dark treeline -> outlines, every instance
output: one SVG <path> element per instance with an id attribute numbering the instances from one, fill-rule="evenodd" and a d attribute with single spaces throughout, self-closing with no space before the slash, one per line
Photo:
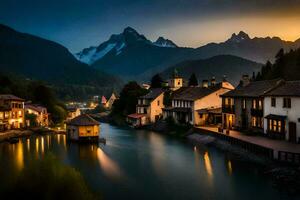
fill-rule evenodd
<path id="1" fill-rule="evenodd" d="M 5 74 L 0 74 L 0 94 L 12 94 L 22 98 L 33 103 L 40 104 L 46 107 L 49 113 L 51 113 L 51 118 L 54 123 L 60 123 L 65 119 L 66 115 L 66 110 L 64 104 L 57 99 L 53 90 L 53 89 L 47 86 L 41 81 L 34 81 L 25 79 L 22 77 L 13 76 Z"/>
<path id="2" fill-rule="evenodd" d="M 283 49 L 280 49 L 278 53 L 277 53 L 275 57 L 275 61 L 273 64 L 269 61 L 262 67 L 261 71 L 256 74 L 253 75 L 253 79 L 257 81 L 262 80 L 267 80 L 271 79 L 282 78 L 286 80 L 300 80 L 300 49 L 295 50 L 291 50 L 287 53 L 285 53 Z"/>

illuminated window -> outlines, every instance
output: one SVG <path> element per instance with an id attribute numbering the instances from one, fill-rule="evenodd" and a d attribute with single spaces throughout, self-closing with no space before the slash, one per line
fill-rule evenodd
<path id="1" fill-rule="evenodd" d="M 270 118 L 269 123 L 269 130 L 272 130 L 272 120 Z"/>
<path id="2" fill-rule="evenodd" d="M 252 101 L 252 108 L 255 109 L 256 109 L 257 105 L 256 104 L 256 100 L 254 98 Z"/>
<path id="3" fill-rule="evenodd" d="M 246 99 L 243 99 L 242 104 L 242 109 L 246 109 Z"/>
<path id="4" fill-rule="evenodd" d="M 262 109 L 262 100 L 260 100 L 259 99 L 258 104 L 259 109 Z"/>
<path id="5" fill-rule="evenodd" d="M 273 129 L 271 130 L 276 131 L 277 123 L 277 121 L 275 119 L 273 122 Z"/>
<path id="6" fill-rule="evenodd" d="M 281 121 L 278 121 L 278 132 L 281 132 Z"/>

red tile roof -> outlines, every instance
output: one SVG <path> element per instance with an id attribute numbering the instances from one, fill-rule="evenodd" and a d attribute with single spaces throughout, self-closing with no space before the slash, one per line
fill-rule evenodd
<path id="1" fill-rule="evenodd" d="M 146 114 L 142 114 L 134 113 L 135 114 L 131 114 L 126 117 L 138 119 L 143 117 L 147 115 Z"/>

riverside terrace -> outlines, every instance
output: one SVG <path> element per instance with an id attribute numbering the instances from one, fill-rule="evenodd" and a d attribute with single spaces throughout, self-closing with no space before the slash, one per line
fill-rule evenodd
<path id="1" fill-rule="evenodd" d="M 255 153 L 263 154 L 269 158 L 281 161 L 295 163 L 300 165 L 300 145 L 281 140 L 272 140 L 268 138 L 259 135 L 255 136 L 250 136 L 243 133 L 235 130 L 231 130 L 225 134 L 225 131 L 219 132 L 218 128 L 214 127 L 206 127 L 202 126 L 200 127 L 195 127 L 196 132 L 208 134 L 221 139 L 226 140 L 230 142 L 238 145 L 246 149 Z"/>

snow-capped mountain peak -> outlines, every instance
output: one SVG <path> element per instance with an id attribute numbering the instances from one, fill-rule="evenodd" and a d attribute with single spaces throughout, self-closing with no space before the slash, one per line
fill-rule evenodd
<path id="1" fill-rule="evenodd" d="M 163 37 L 159 37 L 153 44 L 157 46 L 162 47 L 174 48 L 178 47 L 174 42 L 168 39 L 166 39 Z"/>
<path id="2" fill-rule="evenodd" d="M 152 42 L 145 37 L 144 35 L 140 34 L 134 29 L 130 27 L 126 27 L 120 34 L 114 34 L 110 36 L 110 39 L 96 47 L 92 47 L 84 49 L 80 52 L 75 54 L 74 56 L 80 61 L 85 63 L 91 65 L 108 54 L 116 56 L 121 55 L 125 48 L 130 46 L 134 46 L 138 44 L 155 45 L 155 46 L 164 47 L 175 48 L 178 46 L 170 40 L 166 39 L 162 37 L 159 37 L 156 42 Z"/>
<path id="3" fill-rule="evenodd" d="M 251 39 L 248 34 L 242 31 L 241 30 L 238 34 L 234 33 L 232 34 L 231 38 L 226 41 L 229 42 L 239 43 L 246 40 L 250 40 Z"/>

